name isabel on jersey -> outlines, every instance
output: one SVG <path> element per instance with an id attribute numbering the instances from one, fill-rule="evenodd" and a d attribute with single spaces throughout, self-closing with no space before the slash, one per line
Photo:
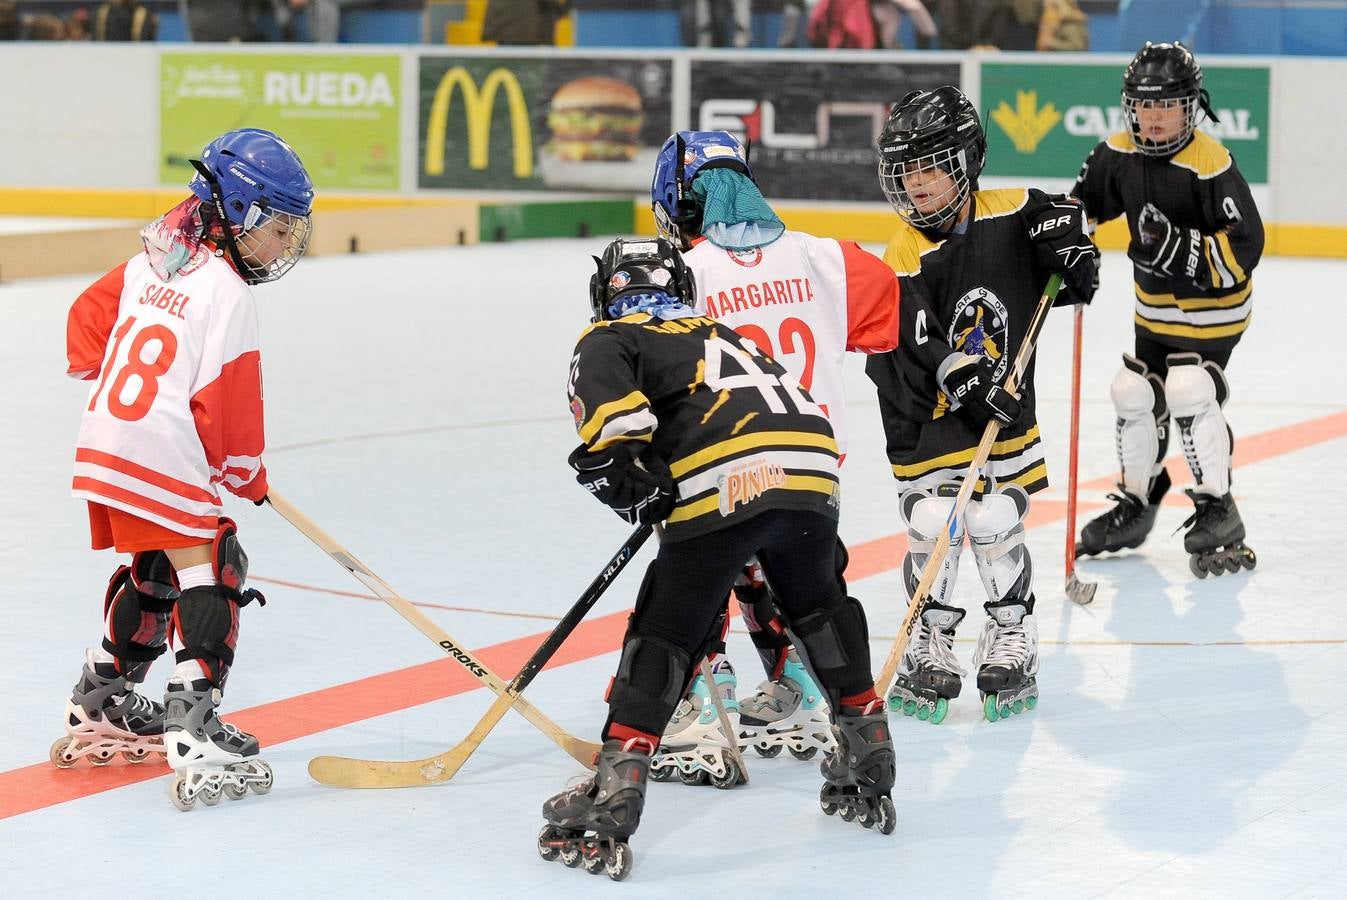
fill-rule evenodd
<path id="1" fill-rule="evenodd" d="M 170 289 L 163 285 L 151 283 L 145 287 L 137 301 L 140 305 L 145 305 L 167 310 L 169 314 L 185 320 L 183 313 L 187 304 L 190 300 L 190 296 Z"/>
<path id="2" fill-rule="evenodd" d="M 715 295 L 707 294 L 705 300 L 707 315 L 716 318 L 741 310 L 769 305 L 813 302 L 815 297 L 810 280 L 806 278 L 790 278 L 792 279 L 764 281 L 743 286 L 735 286 L 728 291 L 719 291 Z"/>

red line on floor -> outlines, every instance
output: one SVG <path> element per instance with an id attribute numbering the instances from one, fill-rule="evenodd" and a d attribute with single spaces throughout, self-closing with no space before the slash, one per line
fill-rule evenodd
<path id="1" fill-rule="evenodd" d="M 475 690 L 482 685 L 453 661 L 437 660 L 227 714 L 230 721 L 258 736 L 265 747 Z M 0 773 L 0 820 L 165 775 L 166 768 L 158 764 L 135 766 L 118 763 L 100 768 L 81 763 L 76 769 L 57 770 L 48 761 Z M 1346 411 L 1239 439 L 1234 464 L 1243 466 L 1347 436 Z M 618 650 L 629 611 L 623 611 L 582 623 L 546 668 L 578 662 Z M 890 571 L 899 565 L 907 543 L 905 534 L 896 534 L 852 546 L 847 577 L 853 581 Z M 516 672 L 546 636 L 544 632 L 477 650 L 479 657 L 501 675 Z M 1065 518 L 1065 501 L 1035 499 L 1025 525 L 1035 527 Z M 1110 486 L 1112 479 L 1097 479 L 1084 487 L 1099 488 Z M 1175 458 L 1176 472 L 1184 468 L 1181 459 Z"/>

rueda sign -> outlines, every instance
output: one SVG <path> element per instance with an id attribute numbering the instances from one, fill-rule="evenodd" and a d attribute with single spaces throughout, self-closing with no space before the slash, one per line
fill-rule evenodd
<path id="1" fill-rule="evenodd" d="M 987 175 L 1073 178 L 1093 146 L 1110 135 L 1125 129 L 1120 98 L 1124 64 L 1061 65 L 985 63 L 981 66 L 982 104 L 988 141 Z M 1205 66 L 1203 79 L 1219 121 L 1204 121 L 1198 126 L 1228 146 L 1249 183 L 1264 184 L 1268 181 L 1269 115 L 1269 69 L 1265 66 Z"/>
<path id="2" fill-rule="evenodd" d="M 395 190 L 399 188 L 400 57 L 393 55 L 357 55 L 321 54 L 286 55 L 239 53 L 204 54 L 164 52 L 160 64 L 160 176 L 163 183 L 183 184 L 193 173 L 188 160 L 200 152 L 205 144 L 225 131 L 243 127 L 257 127 L 276 132 L 297 150 L 318 189 L 364 189 Z"/>

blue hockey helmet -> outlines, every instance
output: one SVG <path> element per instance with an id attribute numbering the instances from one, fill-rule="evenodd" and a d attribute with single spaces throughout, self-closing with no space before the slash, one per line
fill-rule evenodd
<path id="1" fill-rule="evenodd" d="M 702 210 L 689 188 L 700 170 L 726 166 L 754 179 L 744 145 L 727 131 L 680 131 L 670 136 L 664 143 L 658 156 L 651 189 L 652 208 L 660 234 L 684 246 L 687 238 L 699 231 Z M 685 236 L 681 228 L 694 233 Z"/>
<path id="2" fill-rule="evenodd" d="M 212 210 L 216 221 L 223 219 L 230 227 L 213 236 L 225 240 L 243 277 L 253 284 L 276 280 L 293 266 L 308 248 L 314 192 L 312 182 L 296 152 L 276 134 L 262 129 L 246 128 L 228 132 L 206 145 L 199 160 L 192 161 L 197 171 L 188 188 Z"/>

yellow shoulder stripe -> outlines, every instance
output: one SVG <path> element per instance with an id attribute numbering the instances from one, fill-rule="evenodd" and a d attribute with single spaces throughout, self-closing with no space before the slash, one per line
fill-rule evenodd
<path id="1" fill-rule="evenodd" d="M 1006 189 L 977 191 L 974 195 L 975 220 L 995 218 L 1015 213 L 1024 207 L 1028 199 L 1028 191 L 1024 188 L 1010 188 Z"/>
<path id="2" fill-rule="evenodd" d="M 1194 131 L 1193 140 L 1170 160 L 1173 164 L 1194 172 L 1199 178 L 1206 179 L 1214 177 L 1227 170 L 1231 164 L 1231 156 L 1228 149 L 1210 136 L 1200 131 Z"/>
<path id="3" fill-rule="evenodd" d="M 899 275 L 914 275 L 919 273 L 921 268 L 921 256 L 941 245 L 932 241 L 915 228 L 905 223 L 892 237 L 883 254 L 884 262 Z"/>
<path id="4" fill-rule="evenodd" d="M 599 433 L 606 421 L 616 415 L 628 412 L 648 404 L 648 399 L 639 389 L 617 400 L 613 400 L 598 407 L 584 425 L 580 428 L 579 433 L 581 440 L 587 444 Z"/>
<path id="5" fill-rule="evenodd" d="M 1135 145 L 1129 132 L 1125 131 L 1119 131 L 1110 135 L 1105 142 L 1109 148 L 1122 153 L 1131 153 L 1136 152 Z"/>

